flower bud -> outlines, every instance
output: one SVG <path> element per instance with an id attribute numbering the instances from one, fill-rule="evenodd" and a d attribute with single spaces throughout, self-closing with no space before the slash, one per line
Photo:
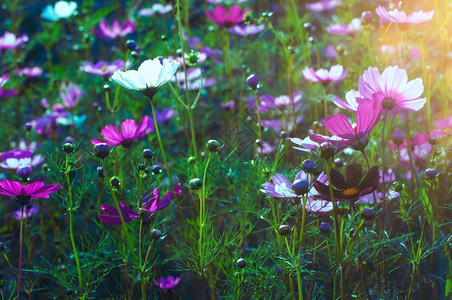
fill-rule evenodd
<path id="1" fill-rule="evenodd" d="M 309 33 L 312 31 L 313 31 L 314 27 L 312 24 L 312 23 L 307 22 L 303 24 L 304 29 Z"/>
<path id="2" fill-rule="evenodd" d="M 438 174 L 438 170 L 434 168 L 429 168 L 425 170 L 425 174 L 426 178 L 430 180 L 434 180 L 437 176 Z"/>
<path id="3" fill-rule="evenodd" d="M 146 168 L 147 167 L 143 164 L 138 164 L 137 169 L 140 171 L 144 171 Z"/>
<path id="4" fill-rule="evenodd" d="M 96 156 L 102 159 L 103 159 L 109 155 L 110 151 L 110 150 L 109 146 L 105 143 L 98 143 L 93 147 L 93 151 Z"/>
<path id="5" fill-rule="evenodd" d="M 351 228 L 349 232 L 350 237 L 354 236 L 355 232 L 356 232 L 355 228 Z"/>
<path id="6" fill-rule="evenodd" d="M 280 134 L 281 138 L 284 139 L 285 139 L 289 136 L 287 132 L 283 131 L 281 131 Z"/>
<path id="7" fill-rule="evenodd" d="M 333 146 L 328 142 L 323 142 L 320 146 L 320 156 L 325 159 L 328 159 L 335 155 L 335 150 Z"/>
<path id="8" fill-rule="evenodd" d="M 113 187 L 114 188 L 118 189 L 120 186 L 120 182 L 118 178 L 117 177 L 113 177 L 110 182 L 111 182 L 111 184 Z"/>
<path id="9" fill-rule="evenodd" d="M 103 87 L 104 91 L 106 92 L 111 90 L 111 86 L 108 84 L 104 84 Z M 99 105 L 96 101 L 95 103 L 98 105 Z M 94 108 L 94 103 L 93 106 Z"/>
<path id="10" fill-rule="evenodd" d="M 365 23 L 370 23 L 372 21 L 373 17 L 372 13 L 369 11 L 364 11 L 361 15 L 361 20 Z"/>
<path id="11" fill-rule="evenodd" d="M 315 165 L 314 161 L 310 160 L 311 159 L 307 159 L 302 162 L 302 169 L 307 173 L 311 173 L 315 169 Z"/>
<path id="12" fill-rule="evenodd" d="M 27 181 L 31 174 L 32 170 L 31 166 L 27 165 L 21 165 L 23 166 L 19 166 L 17 170 L 17 174 L 21 179 L 23 182 Z"/>
<path id="13" fill-rule="evenodd" d="M 330 232 L 331 228 L 329 224 L 330 223 L 322 222 L 319 227 L 319 229 L 322 234 L 326 234 Z"/>
<path id="14" fill-rule="evenodd" d="M 240 268 L 244 268 L 246 265 L 246 261 L 243 259 L 241 258 L 236 261 L 236 265 Z"/>
<path id="15" fill-rule="evenodd" d="M 206 145 L 207 145 L 208 150 L 212 153 L 217 152 L 221 149 L 220 143 L 216 140 L 211 139 L 213 140 L 209 140 Z"/>
<path id="16" fill-rule="evenodd" d="M 280 225 L 278 229 L 278 233 L 283 236 L 286 236 L 290 234 L 291 232 L 291 227 L 288 225 Z"/>
<path id="17" fill-rule="evenodd" d="M 143 157 L 146 159 L 152 159 L 154 156 L 154 152 L 150 149 L 144 149 L 142 153 Z"/>
<path id="18" fill-rule="evenodd" d="M 259 83 L 259 80 L 257 75 L 253 74 L 249 76 L 248 76 L 246 80 L 247 85 L 251 88 L 251 89 L 256 90 Z"/>
<path id="19" fill-rule="evenodd" d="M 229 243 L 230 244 L 226 244 L 226 246 L 225 246 L 227 250 L 227 251 L 231 252 L 235 250 L 236 248 L 237 247 L 233 244 Z"/>
<path id="20" fill-rule="evenodd" d="M 202 183 L 201 179 L 198 178 L 194 178 L 189 181 L 189 185 L 192 190 L 200 190 L 198 189 L 202 188 Z"/>
<path id="21" fill-rule="evenodd" d="M 403 143 L 405 136 L 404 132 L 400 130 L 396 130 L 393 134 L 392 139 L 395 145 L 399 146 Z"/>
<path id="22" fill-rule="evenodd" d="M 104 170 L 102 166 L 98 166 L 96 170 L 97 173 L 99 177 L 102 177 L 100 178 L 104 177 Z"/>
<path id="23" fill-rule="evenodd" d="M 334 159 L 334 163 L 336 167 L 337 168 L 341 168 L 344 164 L 343 159 L 341 158 L 336 158 Z"/>
<path id="24" fill-rule="evenodd" d="M 127 40 L 126 43 L 126 47 L 130 50 L 135 50 L 137 46 L 137 44 L 135 40 Z"/>
<path id="25" fill-rule="evenodd" d="M 392 183 L 392 188 L 395 192 L 399 192 L 403 190 L 404 186 L 404 184 L 403 183 L 399 181 L 396 181 Z"/>
<path id="26" fill-rule="evenodd" d="M 27 122 L 24 126 L 25 130 L 28 132 L 30 132 L 33 127 L 31 123 L 29 122 Z"/>
<path id="27" fill-rule="evenodd" d="M 137 51 L 131 51 L 130 55 L 131 55 L 134 60 L 137 60 L 139 57 L 139 55 Z"/>
<path id="28" fill-rule="evenodd" d="M 75 146 L 71 143 L 65 142 L 67 143 L 63 144 L 63 150 L 66 154 L 70 154 L 70 153 L 74 152 L 75 148 Z"/>
<path id="29" fill-rule="evenodd" d="M 153 229 L 151 232 L 151 235 L 154 240 L 157 240 L 161 238 L 162 237 L 162 233 L 161 231 L 157 229 Z"/>
<path id="30" fill-rule="evenodd" d="M 152 171 L 154 175 L 158 175 L 159 174 L 163 171 L 162 170 L 159 165 L 155 165 L 152 167 Z"/>
<path id="31" fill-rule="evenodd" d="M 302 180 L 295 182 L 292 186 L 292 190 L 298 195 L 303 195 L 307 193 L 310 190 L 310 186 L 308 181 L 306 180 Z"/>

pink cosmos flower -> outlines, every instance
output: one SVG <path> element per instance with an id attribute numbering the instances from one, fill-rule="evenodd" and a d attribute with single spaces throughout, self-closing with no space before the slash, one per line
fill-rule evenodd
<path id="1" fill-rule="evenodd" d="M 327 27 L 327 31 L 331 34 L 336 35 L 352 35 L 356 32 L 360 31 L 362 28 L 361 19 L 357 18 L 355 18 L 349 23 L 351 24 L 332 24 Z"/>
<path id="2" fill-rule="evenodd" d="M 228 12 L 226 7 L 222 6 L 216 6 L 211 13 L 211 11 L 206 11 L 205 13 L 208 18 L 217 24 L 220 28 L 226 27 L 224 28 L 229 28 L 235 25 L 242 23 L 245 15 L 248 11 L 246 8 L 242 11 L 240 7 L 235 5 L 230 8 Z"/>
<path id="3" fill-rule="evenodd" d="M 421 10 L 408 15 L 403 11 L 396 9 L 389 11 L 383 6 L 378 6 L 376 9 L 376 13 L 380 18 L 380 22 L 386 23 L 391 22 L 396 23 L 400 25 L 412 24 L 416 24 L 425 22 L 431 20 L 434 14 L 433 10 L 426 12 L 424 12 Z"/>
<path id="4" fill-rule="evenodd" d="M 365 100 L 359 93 L 358 91 L 354 90 L 349 90 L 345 95 L 345 101 L 340 98 L 335 96 L 332 101 L 334 104 L 341 108 L 345 109 L 349 111 L 356 111 L 360 103 Z"/>
<path id="5" fill-rule="evenodd" d="M 174 194 L 172 190 L 170 190 L 161 200 L 160 197 L 160 193 L 158 188 L 154 188 L 152 193 L 148 196 L 143 199 L 142 201 L 142 205 L 141 209 L 149 214 L 153 213 L 160 210 L 164 208 L 170 204 L 170 201 L 174 199 Z M 181 184 L 182 183 L 179 183 L 174 186 L 174 189 L 176 193 L 176 195 L 180 195 L 182 193 Z"/>
<path id="6" fill-rule="evenodd" d="M 334 9 L 340 2 L 341 4 L 341 0 L 321 0 L 323 1 L 315 2 L 307 2 L 306 5 L 307 8 L 312 11 L 320 12 Z"/>
<path id="7" fill-rule="evenodd" d="M 15 48 L 20 45 L 28 41 L 29 40 L 28 35 L 24 34 L 17 38 L 14 34 L 7 31 L 1 36 L 0 37 L 0 51 L 6 51 Z"/>
<path id="8" fill-rule="evenodd" d="M 328 45 L 323 51 L 323 52 L 326 56 L 330 58 L 335 59 L 339 56 L 338 55 L 336 51 L 336 48 L 334 46 L 330 45 Z"/>
<path id="9" fill-rule="evenodd" d="M 168 290 L 173 288 L 177 286 L 180 281 L 180 278 L 178 277 L 174 278 L 173 276 L 169 276 L 166 278 L 159 278 L 159 280 L 154 281 L 154 284 L 164 290 Z"/>
<path id="10" fill-rule="evenodd" d="M 4 75 L 0 77 L 0 99 L 3 98 L 8 98 L 14 96 L 18 94 L 18 91 L 14 89 L 4 89 L 2 88 L 6 83 L 8 80 L 10 75 L 8 74 L 4 74 Z"/>
<path id="11" fill-rule="evenodd" d="M 38 67 L 39 66 L 36 66 L 32 67 L 27 67 L 20 69 L 15 70 L 16 73 L 20 76 L 24 76 L 33 78 L 34 77 L 38 77 L 43 74 L 41 73 L 43 72 L 42 68 Z"/>
<path id="12" fill-rule="evenodd" d="M 419 98 L 424 89 L 422 79 L 417 78 L 408 82 L 407 71 L 396 66 L 390 66 L 385 69 L 381 75 L 377 67 L 369 67 L 359 79 L 359 93 L 366 99 L 372 99 L 375 94 L 383 95 L 384 98 L 382 102 L 383 108 L 388 111 L 410 110 L 417 111 L 421 109 L 426 102 L 426 98 Z"/>
<path id="13" fill-rule="evenodd" d="M 67 83 L 63 83 L 61 87 L 62 92 L 60 92 L 60 97 L 63 101 L 63 105 L 70 110 L 74 108 L 77 104 L 82 96 L 85 94 L 85 90 L 82 89 L 77 85 L 71 82 Z"/>
<path id="14" fill-rule="evenodd" d="M 147 130 L 149 125 L 149 120 L 148 116 L 144 116 L 140 124 L 138 126 L 135 121 L 136 120 L 130 119 L 124 120 L 121 125 L 121 133 L 116 129 L 114 125 L 109 125 L 105 126 L 101 133 L 102 137 L 107 141 L 97 139 L 93 139 L 90 141 L 94 144 L 102 143 L 106 143 L 110 146 L 116 146 L 121 145 L 126 148 L 130 147 L 133 142 L 138 139 L 143 137 L 147 134 Z"/>
<path id="15" fill-rule="evenodd" d="M 34 155 L 33 157 L 23 158 L 9 158 L 1 162 L 0 163 L 0 167 L 1 167 L 5 169 L 12 169 L 17 170 L 19 167 L 26 166 L 34 167 L 39 165 L 44 161 L 44 157 L 40 155 Z"/>
<path id="16" fill-rule="evenodd" d="M 30 204 L 25 206 L 23 217 L 25 219 L 30 218 L 34 215 L 39 212 L 39 205 L 32 205 Z M 19 209 L 19 210 L 12 212 L 12 217 L 18 220 L 22 219 L 21 218 L 22 213 L 22 209 Z"/>
<path id="17" fill-rule="evenodd" d="M 356 114 L 356 124 L 352 126 L 345 115 L 339 114 L 332 116 L 328 116 L 327 118 L 323 123 L 324 125 L 330 133 L 343 139 L 349 142 L 350 146 L 357 150 L 362 150 L 367 146 L 369 134 L 379 120 L 383 111 L 381 103 L 382 98 L 380 95 L 380 99 L 372 101 L 366 100 L 359 104 Z"/>
<path id="18" fill-rule="evenodd" d="M 101 222 L 105 224 L 121 224 L 121 218 L 117 209 L 118 208 L 105 204 L 101 204 L 101 205 L 100 209 L 107 214 L 98 214 L 99 217 Z M 139 215 L 132 209 L 126 205 L 122 202 L 119 202 L 121 213 L 123 217 L 125 223 L 127 223 L 133 220 L 134 219 L 139 217 Z"/>
<path id="19" fill-rule="evenodd" d="M 10 197 L 14 200 L 18 201 L 22 206 L 26 205 L 32 202 L 33 199 L 42 198 L 49 198 L 49 195 L 57 191 L 61 188 L 60 184 L 56 184 L 44 185 L 44 183 L 39 181 L 34 182 L 24 186 L 22 183 L 14 181 L 4 180 L 0 182 L 0 194 Z"/>
<path id="20" fill-rule="evenodd" d="M 447 137 L 452 135 L 452 116 L 450 116 L 443 119 L 439 120 L 434 123 L 435 125 L 435 129 L 431 132 L 430 136 L 438 138 Z"/>
<path id="21" fill-rule="evenodd" d="M 313 82 L 320 82 L 324 83 L 333 82 L 338 82 L 342 80 L 346 77 L 348 73 L 348 69 L 344 70 L 342 65 L 334 65 L 328 70 L 324 69 L 320 69 L 316 71 L 312 68 L 307 67 L 302 73 L 303 77 L 307 80 Z"/>
<path id="22" fill-rule="evenodd" d="M 85 61 L 81 67 L 80 65 L 80 70 L 81 70 L 89 74 L 103 76 L 104 80 L 108 81 L 109 78 L 115 71 L 124 69 L 124 62 L 121 60 L 117 60 L 110 63 L 101 60 L 96 63 L 95 64 L 91 62 Z"/>
<path id="23" fill-rule="evenodd" d="M 246 36 L 253 35 L 257 34 L 261 32 L 265 29 L 265 25 L 263 24 L 256 25 L 254 24 L 250 24 L 248 25 L 236 25 L 229 29 L 228 31 L 231 33 L 242 36 Z"/>
<path id="24" fill-rule="evenodd" d="M 130 20 L 126 20 L 122 25 L 122 27 L 119 23 L 118 20 L 114 20 L 111 27 L 109 27 L 105 19 L 103 19 L 100 23 L 99 28 L 95 28 L 93 29 L 93 33 L 98 37 L 102 39 L 110 40 L 115 39 L 118 37 L 121 37 L 131 33 L 135 31 L 135 27 L 134 23 Z"/>
<path id="25" fill-rule="evenodd" d="M 302 147 L 293 147 L 294 149 L 305 152 L 314 152 L 321 151 L 325 148 L 330 148 L 336 153 L 348 147 L 349 145 L 347 141 L 339 137 L 335 136 L 331 137 L 325 136 L 318 134 L 310 134 L 309 136 L 303 139 L 297 138 L 289 138 L 290 141 L 297 145 Z"/>
<path id="26" fill-rule="evenodd" d="M 14 158 L 18 159 L 21 158 L 25 158 L 30 157 L 33 153 L 32 151 L 28 150 L 22 150 L 18 148 L 12 150 L 4 152 L 0 152 L 0 160 Z"/>

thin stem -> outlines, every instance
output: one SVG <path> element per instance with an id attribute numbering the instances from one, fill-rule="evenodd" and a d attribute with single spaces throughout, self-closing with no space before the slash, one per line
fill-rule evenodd
<path id="1" fill-rule="evenodd" d="M 326 95 L 327 96 L 326 90 L 326 86 L 323 86 L 323 99 L 324 113 L 324 117 L 326 121 L 328 114 Z"/>
<path id="2" fill-rule="evenodd" d="M 202 184 L 202 190 L 200 200 L 199 223 L 199 231 L 198 250 L 200 258 L 201 276 L 203 276 L 204 271 L 203 260 L 204 262 L 203 251 L 203 238 L 204 224 L 204 220 L 206 216 L 206 206 L 205 202 L 206 198 L 206 180 L 208 167 L 210 163 L 212 154 L 213 153 L 209 152 L 208 159 L 204 170 Z"/>
<path id="3" fill-rule="evenodd" d="M 255 89 L 253 90 L 254 94 L 256 107 L 256 111 L 258 120 L 258 131 L 259 135 L 258 135 L 260 143 L 262 143 L 262 131 L 260 115 L 259 108 L 259 103 L 258 99 L 257 90 Z M 262 149 L 263 151 L 262 147 L 258 145 L 258 152 L 260 155 L 262 160 L 263 153 Z"/>
<path id="4" fill-rule="evenodd" d="M 20 241 L 19 260 L 18 272 L 17 279 L 18 277 L 17 284 L 17 299 L 20 299 L 20 292 L 21 274 L 22 255 L 23 239 L 23 219 L 24 207 L 22 204 L 21 211 L 20 230 Z"/>

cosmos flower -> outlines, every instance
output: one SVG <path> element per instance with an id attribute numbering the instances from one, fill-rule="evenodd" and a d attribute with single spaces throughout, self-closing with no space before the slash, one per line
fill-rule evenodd
<path id="1" fill-rule="evenodd" d="M 355 18 L 349 23 L 351 24 L 332 24 L 327 27 L 327 31 L 331 34 L 336 35 L 352 35 L 356 32 L 360 31 L 362 28 L 361 19 L 357 18 Z"/>
<path id="2" fill-rule="evenodd" d="M 53 7 L 50 3 L 44 9 L 41 15 L 42 18 L 49 21 L 57 21 L 61 19 L 66 19 L 70 17 L 75 14 L 75 12 L 78 6 L 78 4 L 74 1 L 66 2 L 68 1 L 57 1 Z"/>
<path id="3" fill-rule="evenodd" d="M 24 34 L 17 38 L 14 34 L 7 31 L 6 30 L 2 36 L 0 36 L 0 51 L 6 51 L 15 48 L 20 45 L 28 41 L 29 40 L 28 35 Z"/>
<path id="4" fill-rule="evenodd" d="M 345 109 L 349 111 L 355 111 L 357 110 L 359 105 L 364 99 L 359 93 L 358 91 L 354 90 L 349 90 L 345 95 L 345 102 L 344 100 L 340 98 L 335 96 L 332 101 L 334 104 L 341 108 Z"/>
<path id="5" fill-rule="evenodd" d="M 128 89 L 142 92 L 146 97 L 152 98 L 160 87 L 171 79 L 174 75 L 179 67 L 179 63 L 175 61 L 170 62 L 167 58 L 161 61 L 157 58 L 144 61 L 137 70 L 120 71 L 116 71 L 111 77 L 115 82 Z"/>
<path id="6" fill-rule="evenodd" d="M 240 7 L 235 5 L 229 8 L 229 13 L 226 7 L 220 6 L 216 6 L 211 13 L 211 11 L 206 11 L 205 13 L 208 18 L 217 24 L 220 28 L 229 28 L 234 26 L 243 22 L 243 18 L 248 11 L 246 8 L 242 11 Z"/>
<path id="7" fill-rule="evenodd" d="M 16 69 L 15 72 L 20 76 L 24 76 L 34 78 L 32 77 L 37 77 L 41 76 L 43 71 L 42 68 L 38 67 L 39 66 L 35 66 L 33 67 L 27 67 L 20 69 Z"/>
<path id="8" fill-rule="evenodd" d="M 101 222 L 105 224 L 113 224 L 117 225 L 123 223 L 121 222 L 121 218 L 120 216 L 117 208 L 106 204 L 101 204 L 101 205 L 100 209 L 107 214 L 98 214 L 99 217 Z M 134 219 L 139 217 L 139 215 L 132 209 L 126 205 L 122 202 L 119 202 L 121 213 L 123 217 L 125 223 L 127 223 L 133 220 Z"/>
<path id="9" fill-rule="evenodd" d="M 296 194 L 292 189 L 292 185 L 302 180 L 307 180 L 307 174 L 303 171 L 301 171 L 296 174 L 293 184 L 286 177 L 281 174 L 277 173 L 271 178 L 269 182 L 262 184 L 262 188 L 260 191 L 269 195 L 270 196 L 278 198 L 291 198 L 302 197 Z"/>
<path id="10" fill-rule="evenodd" d="M 320 0 L 322 1 L 314 2 L 308 2 L 307 1 L 306 6 L 309 10 L 319 12 L 335 9 L 338 4 L 341 3 L 341 0 Z"/>
<path id="11" fill-rule="evenodd" d="M 64 106 L 70 110 L 74 108 L 77 104 L 82 96 L 85 94 L 85 90 L 82 89 L 77 85 L 71 82 L 67 82 L 69 83 L 63 83 L 61 87 L 62 92 L 60 92 L 60 97 L 62 100 Z"/>
<path id="12" fill-rule="evenodd" d="M 26 205 L 24 210 L 23 219 L 31 218 L 34 215 L 39 212 L 39 210 L 40 206 L 36 204 L 30 204 Z M 15 219 L 20 220 L 22 215 L 22 209 L 18 209 L 20 210 L 14 211 L 12 213 L 12 217 Z"/>
<path id="13" fill-rule="evenodd" d="M 297 138 L 289 138 L 290 141 L 297 145 L 302 147 L 293 147 L 294 149 L 305 152 L 315 152 L 319 151 L 321 152 L 327 149 L 331 149 L 333 155 L 334 154 L 348 147 L 348 142 L 340 137 L 335 136 L 331 137 L 325 136 L 318 134 L 310 134 L 309 136 L 303 139 Z"/>
<path id="14" fill-rule="evenodd" d="M 375 9 L 377 14 L 380 18 L 380 21 L 384 23 L 389 22 L 396 23 L 400 25 L 415 24 L 422 23 L 431 20 L 434 14 L 433 10 L 426 12 L 424 12 L 421 10 L 408 15 L 403 11 L 396 9 L 389 11 L 383 6 L 379 6 Z"/>
<path id="15" fill-rule="evenodd" d="M 303 77 L 307 80 L 313 82 L 320 82 L 324 83 L 333 82 L 338 82 L 342 80 L 346 77 L 348 73 L 348 69 L 344 70 L 342 65 L 335 65 L 330 68 L 330 70 L 322 69 L 317 70 L 317 71 L 312 68 L 307 67 L 302 73 Z"/>
<path id="16" fill-rule="evenodd" d="M 347 200 L 353 203 L 363 196 L 374 192 L 378 186 L 379 180 L 378 166 L 373 166 L 367 173 L 363 180 L 362 177 L 362 165 L 353 162 L 346 167 L 346 177 L 344 178 L 340 172 L 333 168 L 330 172 L 331 183 L 333 187 L 333 195 L 336 201 Z M 331 200 L 329 186 L 317 180 L 314 183 L 314 187 L 319 194 L 319 197 L 326 200 Z"/>
<path id="17" fill-rule="evenodd" d="M 44 157 L 40 155 L 34 155 L 33 157 L 23 158 L 9 158 L 1 162 L 0 163 L 0 167 L 4 168 L 5 169 L 12 169 L 17 170 L 19 167 L 24 166 L 29 166 L 34 167 L 39 165 L 44 161 Z"/>
<path id="18" fill-rule="evenodd" d="M 396 66 L 390 66 L 385 69 L 381 75 L 377 67 L 369 67 L 359 79 L 359 84 L 358 89 L 363 98 L 372 99 L 375 94 L 381 94 L 384 98 L 382 102 L 383 109 L 389 111 L 410 110 L 417 111 L 421 109 L 426 102 L 426 98 L 419 98 L 424 89 L 422 79 L 417 78 L 408 82 L 407 71 Z"/>
<path id="19" fill-rule="evenodd" d="M 257 34 L 261 32 L 265 29 L 265 25 L 263 24 L 256 25 L 254 24 L 250 24 L 246 25 L 236 25 L 228 29 L 230 30 L 227 30 L 231 33 L 242 36 L 246 36 L 253 35 Z"/>
<path id="20" fill-rule="evenodd" d="M 121 127 L 121 132 L 118 131 L 114 125 L 109 125 L 105 126 L 101 133 L 102 137 L 107 141 L 97 139 L 93 139 L 90 141 L 94 144 L 105 143 L 111 146 L 116 146 L 121 145 L 127 148 L 131 146 L 133 142 L 140 138 L 144 137 L 147 133 L 149 118 L 145 115 L 138 126 L 134 119 L 127 119 L 122 122 Z"/>
<path id="21" fill-rule="evenodd" d="M 124 36 L 131 33 L 135 31 L 135 27 L 134 23 L 130 20 L 126 20 L 121 26 L 118 21 L 119 20 L 114 19 L 110 28 L 104 18 L 100 23 L 98 28 L 93 28 L 93 33 L 98 37 L 102 39 L 111 40 Z"/>
<path id="22" fill-rule="evenodd" d="M 380 95 L 380 100 L 373 100 L 375 101 L 365 100 L 359 104 L 356 114 L 356 124 L 352 126 L 345 115 L 339 114 L 332 116 L 328 116 L 326 120 L 323 123 L 324 125 L 330 133 L 343 139 L 348 141 L 349 145 L 356 150 L 362 150 L 368 145 L 368 136 L 380 118 L 383 110 L 381 104 L 382 99 Z"/>
<path id="23" fill-rule="evenodd" d="M 147 8 L 141 9 L 138 11 L 138 15 L 147 17 L 152 16 L 157 13 L 161 14 L 161 15 L 169 13 L 172 9 L 172 5 L 170 4 L 165 5 L 158 3 L 154 3 L 151 8 Z"/>
<path id="24" fill-rule="evenodd" d="M 201 40 L 197 37 L 193 37 L 187 38 L 186 36 L 188 44 L 191 48 L 196 49 L 200 52 L 205 54 L 209 57 L 211 57 L 214 61 L 218 63 L 222 63 L 222 61 L 218 56 L 222 54 L 222 50 L 210 48 L 202 45 Z"/>
<path id="25" fill-rule="evenodd" d="M 8 74 L 4 74 L 4 75 L 0 77 L 0 99 L 3 98 L 7 98 L 12 97 L 18 94 L 18 91 L 14 89 L 3 89 L 3 87 L 6 83 L 8 80 L 10 75 Z"/>
<path id="26" fill-rule="evenodd" d="M 215 77 L 202 78 L 202 68 L 191 68 L 187 70 L 187 76 L 188 90 L 199 90 L 202 86 L 202 88 L 206 88 L 215 85 L 216 81 Z M 169 80 L 172 82 L 176 82 L 177 86 L 182 90 L 186 89 L 185 79 L 185 75 L 183 71 L 175 73 L 177 74 Z"/>
<path id="27" fill-rule="evenodd" d="M 172 190 L 170 190 L 161 200 L 160 197 L 160 193 L 158 188 L 154 188 L 152 193 L 148 196 L 143 199 L 141 209 L 149 214 L 153 213 L 157 211 L 161 210 L 170 204 L 170 201 L 174 199 L 174 194 Z M 178 195 L 182 194 L 181 183 L 179 183 L 174 186 L 174 189 L 177 195 Z"/>
<path id="28" fill-rule="evenodd" d="M 22 183 L 14 181 L 4 180 L 0 182 L 0 194 L 10 197 L 14 200 L 16 200 L 19 204 L 23 206 L 31 203 L 33 199 L 42 198 L 49 198 L 49 195 L 57 191 L 61 188 L 60 184 L 56 184 L 44 185 L 44 183 L 39 181 L 34 182 L 24 186 Z"/>
<path id="29" fill-rule="evenodd" d="M 168 290 L 173 288 L 177 286 L 180 281 L 180 278 L 178 277 L 174 278 L 173 276 L 169 276 L 166 278 L 160 278 L 154 282 L 155 285 L 164 290 Z"/>
<path id="30" fill-rule="evenodd" d="M 96 63 L 95 64 L 91 62 L 85 61 L 81 67 L 80 65 L 80 70 L 92 75 L 98 75 L 103 77 L 106 82 L 110 76 L 116 71 L 118 70 L 122 70 L 124 67 L 124 61 L 120 60 L 117 60 L 110 63 L 101 60 Z"/>
<path id="31" fill-rule="evenodd" d="M 447 137 L 451 135 L 452 135 L 452 116 L 450 116 L 443 119 L 439 120 L 434 123 L 435 125 L 435 129 L 431 132 L 430 136 L 438 138 Z"/>
<path id="32" fill-rule="evenodd" d="M 22 150 L 18 148 L 12 150 L 4 152 L 0 152 L 0 160 L 8 159 L 13 158 L 17 159 L 30 157 L 33 153 L 32 151 L 28 150 Z"/>

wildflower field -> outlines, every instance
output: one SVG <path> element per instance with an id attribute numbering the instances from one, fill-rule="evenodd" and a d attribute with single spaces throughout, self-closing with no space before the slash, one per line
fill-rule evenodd
<path id="1" fill-rule="evenodd" d="M 67 1 L 3 0 L 0 4 L 0 299 L 452 299 L 452 0 L 162 0 L 138 1 L 88 0 Z"/>

